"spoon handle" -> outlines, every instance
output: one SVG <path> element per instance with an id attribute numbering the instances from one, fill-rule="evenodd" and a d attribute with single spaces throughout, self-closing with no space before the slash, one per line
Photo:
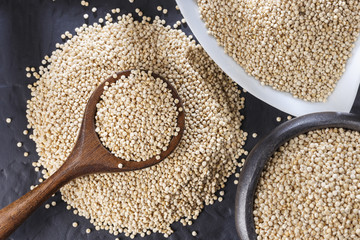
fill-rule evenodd
<path id="1" fill-rule="evenodd" d="M 56 172 L 46 180 L 35 188 L 27 193 L 23 196 L 18 199 L 0 210 L 0 240 L 4 240 L 19 226 L 40 206 L 57 191 L 65 184 L 72 179 L 71 174 L 63 166 Z"/>

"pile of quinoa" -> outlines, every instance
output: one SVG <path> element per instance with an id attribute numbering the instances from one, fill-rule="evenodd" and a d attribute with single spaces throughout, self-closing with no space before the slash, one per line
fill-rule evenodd
<path id="1" fill-rule="evenodd" d="M 259 239 L 292 239 L 296 240 L 309 239 L 360 239 L 360 233 L 360 136 L 359 132 L 340 128 L 331 128 L 308 132 L 297 137 L 284 144 L 273 156 L 266 165 L 261 177 L 256 193 L 254 205 L 254 216 L 256 232 Z"/>
<path id="2" fill-rule="evenodd" d="M 132 70 L 128 77 L 123 75 L 113 84 L 104 86 L 104 91 L 97 106 L 96 118 L 96 130 L 102 143 L 106 147 L 116 156 L 128 161 L 146 161 L 153 157 L 160 157 L 159 155 L 162 151 L 166 151 L 172 137 L 178 135 L 180 129 L 177 125 L 178 110 L 175 104 L 180 100 L 174 99 L 170 90 L 162 79 L 153 77 L 151 72 L 136 70 Z"/>
<path id="3" fill-rule="evenodd" d="M 102 25 L 95 23 L 89 26 L 85 25 L 75 29 L 77 34 L 63 44 L 56 44 L 59 48 L 44 60 L 49 64 L 41 67 L 33 75 L 39 80 L 30 86 L 32 98 L 28 101 L 27 118 L 33 130 L 31 138 L 35 141 L 40 160 L 33 165 L 45 167 L 44 178 L 48 178 L 52 174 L 62 165 L 70 153 L 77 137 L 86 103 L 94 89 L 105 79 L 117 72 L 129 69 L 145 69 L 158 74 L 169 81 L 176 89 L 183 102 L 185 114 L 185 130 L 181 141 L 173 153 L 159 164 L 140 171 L 90 175 L 75 179 L 61 189 L 62 199 L 75 209 L 78 214 L 90 220 L 94 225 L 96 230 L 104 229 L 116 235 L 123 232 L 132 238 L 137 234 L 144 236 L 152 231 L 163 233 L 166 238 L 173 232 L 170 226 L 175 220 L 185 224 L 191 224 L 191 219 L 197 219 L 204 205 L 213 204 L 217 198 L 216 191 L 224 187 L 228 177 L 242 164 L 236 161 L 242 153 L 247 134 L 241 130 L 241 122 L 243 118 L 239 111 L 244 107 L 244 98 L 239 97 L 240 91 L 237 87 L 208 56 L 202 48 L 182 32 L 163 25 L 165 21 L 156 16 L 151 24 L 145 15 L 140 23 L 128 15 L 117 16 L 117 22 L 107 15 L 107 21 Z"/>
<path id="4" fill-rule="evenodd" d="M 247 73 L 260 81 L 262 85 L 268 85 L 277 90 L 291 93 L 294 97 L 313 102 L 325 102 L 327 98 L 333 91 L 337 82 L 345 71 L 345 65 L 350 56 L 360 30 L 360 1 L 326 0 L 301 1 L 295 0 L 274 1 L 264 0 L 234 0 L 230 1 L 216 0 L 198 0 L 199 11 L 209 31 L 216 39 L 219 45 L 224 47 L 225 52 L 233 58 Z"/>

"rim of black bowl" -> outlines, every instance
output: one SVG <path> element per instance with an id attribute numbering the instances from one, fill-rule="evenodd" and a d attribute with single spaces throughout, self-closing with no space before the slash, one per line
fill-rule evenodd
<path id="1" fill-rule="evenodd" d="M 255 226 L 253 214 L 253 210 L 254 196 L 257 185 L 264 167 L 267 161 L 279 147 L 289 140 L 299 135 L 313 130 L 334 127 L 360 131 L 360 115 L 350 113 L 328 112 L 322 112 L 320 113 L 314 113 L 295 118 L 284 123 L 275 128 L 271 133 L 259 141 L 252 150 L 248 156 L 242 169 L 239 179 L 239 184 L 237 189 L 235 207 L 235 219 L 237 232 L 241 240 L 257 240 L 257 235 L 255 231 Z"/>

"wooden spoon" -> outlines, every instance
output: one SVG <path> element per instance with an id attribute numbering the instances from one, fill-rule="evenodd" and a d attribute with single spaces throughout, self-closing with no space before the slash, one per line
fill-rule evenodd
<path id="1" fill-rule="evenodd" d="M 4 240 L 41 205 L 64 185 L 75 178 L 85 175 L 97 173 L 116 172 L 120 172 L 137 170 L 152 166 L 158 163 L 168 156 L 176 147 L 180 141 L 185 127 L 185 112 L 180 110 L 177 119 L 177 126 L 180 130 L 177 136 L 173 136 L 166 151 L 160 152 L 160 160 L 155 156 L 148 160 L 139 162 L 135 161 L 127 161 L 116 157 L 107 149 L 101 143 L 95 129 L 95 123 L 96 105 L 99 101 L 104 89 L 105 82 L 113 83 L 119 79 L 122 75 L 129 76 L 132 70 L 130 70 L 117 73 L 117 78 L 110 77 L 97 87 L 89 99 L 86 106 L 82 123 L 76 143 L 70 155 L 61 167 L 45 181 L 29 192 L 17 200 L 0 210 L 0 239 Z M 152 73 L 152 77 L 160 78 L 167 83 L 167 87 L 171 90 L 174 99 L 180 100 L 176 105 L 178 109 L 183 107 L 182 102 L 175 89 L 168 81 L 156 74 Z M 122 168 L 117 167 L 121 162 Z"/>

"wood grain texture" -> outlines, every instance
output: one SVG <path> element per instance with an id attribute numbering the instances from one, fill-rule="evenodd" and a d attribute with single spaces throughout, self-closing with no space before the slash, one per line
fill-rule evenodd
<path id="1" fill-rule="evenodd" d="M 118 158 L 102 145 L 95 130 L 95 125 L 96 105 L 99 101 L 106 82 L 113 83 L 117 81 L 122 75 L 129 76 L 132 70 L 127 70 L 122 72 L 117 73 L 117 78 L 110 77 L 97 87 L 90 97 L 86 106 L 82 123 L 79 133 L 78 138 L 72 151 L 65 163 L 50 177 L 34 189 L 12 203 L 0 210 L 0 240 L 4 240 L 41 205 L 53 194 L 69 181 L 81 176 L 95 173 L 116 172 L 130 171 L 142 169 L 157 164 L 167 157 L 176 148 L 182 137 L 185 126 L 185 111 L 179 112 L 177 119 L 177 127 L 180 127 L 180 131 L 177 136 L 173 136 L 170 142 L 167 150 L 160 153 L 160 158 L 158 161 L 155 156 L 148 160 L 139 162 L 133 161 L 128 161 Z M 173 86 L 166 80 L 156 74 L 152 73 L 155 78 L 160 78 L 167 83 L 167 87 L 171 90 L 174 99 L 179 99 L 178 108 L 183 107 L 181 99 Z M 120 162 L 124 167 L 118 168 Z"/>

